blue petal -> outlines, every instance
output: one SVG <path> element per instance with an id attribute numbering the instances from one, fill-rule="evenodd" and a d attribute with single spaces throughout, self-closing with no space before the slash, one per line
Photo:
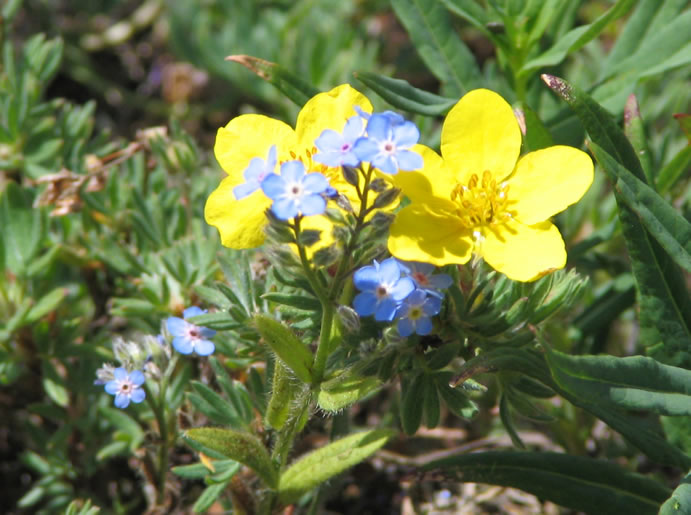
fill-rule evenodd
<path id="1" fill-rule="evenodd" d="M 421 289 L 415 289 L 406 299 L 406 303 L 411 306 L 414 306 L 423 304 L 427 296 L 426 292 Z"/>
<path id="2" fill-rule="evenodd" d="M 410 319 L 404 318 L 398 321 L 397 327 L 400 337 L 407 337 L 411 335 L 414 331 L 414 326 Z"/>
<path id="3" fill-rule="evenodd" d="M 393 127 L 393 133 L 394 139 L 398 148 L 408 148 L 414 145 L 418 142 L 420 135 L 419 130 L 413 122 L 408 121 L 404 123 Z"/>
<path id="4" fill-rule="evenodd" d="M 365 266 L 355 271 L 353 278 L 353 282 L 356 287 L 357 288 L 362 291 L 374 291 L 381 283 L 381 278 L 378 269 L 373 266 Z"/>
<path id="5" fill-rule="evenodd" d="M 255 157 L 250 161 L 249 166 L 244 170 L 243 176 L 246 181 L 255 181 L 259 182 L 265 177 L 266 171 L 265 161 L 261 158 Z"/>
<path id="6" fill-rule="evenodd" d="M 344 128 L 343 133 L 343 141 L 352 143 L 363 134 L 363 124 L 361 116 L 353 116 L 348 119 Z"/>
<path id="7" fill-rule="evenodd" d="M 253 180 L 239 185 L 233 188 L 233 193 L 236 199 L 239 200 L 248 196 L 260 188 L 260 184 L 257 180 Z"/>
<path id="8" fill-rule="evenodd" d="M 281 175 L 287 184 L 288 183 L 301 182 L 302 177 L 305 175 L 305 169 L 303 163 L 300 161 L 289 161 L 282 164 L 281 169 Z"/>
<path id="9" fill-rule="evenodd" d="M 353 307 L 357 313 L 361 316 L 368 316 L 374 314 L 376 308 L 377 302 L 377 297 L 370 292 L 363 292 L 355 296 L 353 303 Z"/>
<path id="10" fill-rule="evenodd" d="M 130 402 L 130 398 L 128 395 L 122 394 L 117 394 L 114 401 L 115 406 L 122 409 L 126 408 L 129 404 Z"/>
<path id="11" fill-rule="evenodd" d="M 271 199 L 275 199 L 281 196 L 285 193 L 286 186 L 286 182 L 281 176 L 274 174 L 270 174 L 262 181 L 261 186 L 262 191 Z"/>
<path id="12" fill-rule="evenodd" d="M 395 300 L 389 297 L 384 297 L 386 298 L 381 299 L 378 305 L 375 310 L 375 320 L 380 321 L 392 321 L 396 315 L 398 304 Z"/>
<path id="13" fill-rule="evenodd" d="M 300 204 L 300 211 L 304 216 L 316 215 L 324 213 L 326 206 L 326 200 L 320 195 L 309 195 L 303 198 Z"/>
<path id="14" fill-rule="evenodd" d="M 286 198 L 279 198 L 274 201 L 271 207 L 272 211 L 276 217 L 282 220 L 288 220 L 298 215 L 299 211 L 297 203 L 294 199 Z"/>
<path id="15" fill-rule="evenodd" d="M 367 125 L 367 134 L 369 138 L 379 141 L 385 141 L 390 139 L 391 131 L 391 123 L 388 115 L 377 113 L 371 116 Z"/>
<path id="16" fill-rule="evenodd" d="M 143 401 L 145 399 L 146 395 L 145 391 L 142 389 L 135 389 L 131 394 L 131 401 L 135 403 L 139 403 Z"/>
<path id="17" fill-rule="evenodd" d="M 394 175 L 398 173 L 398 165 L 396 159 L 389 155 L 385 154 L 379 154 L 372 159 L 372 164 L 382 172 L 390 175 Z"/>
<path id="18" fill-rule="evenodd" d="M 136 386 L 140 386 L 145 382 L 145 378 L 144 374 L 140 371 L 139 370 L 135 370 L 130 373 L 130 381 Z"/>
<path id="19" fill-rule="evenodd" d="M 197 354 L 201 356 L 205 356 L 209 355 L 213 353 L 215 349 L 214 343 L 208 340 L 199 340 L 194 344 L 194 349 Z"/>
<path id="20" fill-rule="evenodd" d="M 379 268 L 379 274 L 381 278 L 381 282 L 389 284 L 394 283 L 399 279 L 401 275 L 401 271 L 400 266 L 398 262 L 395 258 L 388 258 L 380 263 Z"/>
<path id="21" fill-rule="evenodd" d="M 185 319 L 204 314 L 206 313 L 206 310 L 202 310 L 202 309 L 196 306 L 192 306 L 187 308 L 183 311 L 183 318 Z"/>
<path id="22" fill-rule="evenodd" d="M 441 300 L 437 297 L 428 297 L 425 301 L 422 306 L 423 312 L 428 316 L 433 316 L 439 313 L 441 309 Z"/>
<path id="23" fill-rule="evenodd" d="M 105 390 L 108 394 L 112 395 L 116 395 L 117 394 L 119 390 L 119 386 L 117 382 L 115 381 L 111 381 L 105 384 Z"/>
<path id="24" fill-rule="evenodd" d="M 409 171 L 416 170 L 422 168 L 423 164 L 423 159 L 420 155 L 415 152 L 408 150 L 397 150 L 396 157 L 398 161 L 398 166 L 400 170 Z"/>
<path id="25" fill-rule="evenodd" d="M 428 277 L 428 287 L 439 289 L 445 289 L 449 287 L 453 284 L 453 279 L 450 275 L 446 274 L 439 274 Z"/>
<path id="26" fill-rule="evenodd" d="M 430 333 L 433 329 L 433 325 L 429 317 L 420 317 L 416 322 L 415 326 L 416 326 L 415 330 L 417 334 L 421 335 L 425 335 Z"/>
<path id="27" fill-rule="evenodd" d="M 173 346 L 176 350 L 182 354 L 190 354 L 193 350 L 194 347 L 192 343 L 189 338 L 183 337 L 175 337 L 172 342 Z"/>
<path id="28" fill-rule="evenodd" d="M 390 296 L 396 301 L 403 301 L 409 294 L 415 290 L 415 285 L 413 281 L 409 278 L 405 277 L 396 282 L 390 292 Z"/>
<path id="29" fill-rule="evenodd" d="M 305 192 L 311 194 L 320 194 L 326 191 L 329 186 L 329 182 L 323 174 L 319 173 L 310 173 L 305 176 L 302 181 L 302 184 Z"/>
<path id="30" fill-rule="evenodd" d="M 211 329 L 206 327 L 199 326 L 199 333 L 202 338 L 207 339 L 211 338 L 216 335 L 216 330 Z"/>
<path id="31" fill-rule="evenodd" d="M 342 155 L 341 160 L 341 164 L 353 167 L 359 166 L 360 160 L 352 150 L 348 152 L 343 154 Z"/>
<path id="32" fill-rule="evenodd" d="M 177 337 L 182 336 L 185 332 L 188 323 L 182 319 L 178 317 L 168 317 L 166 321 L 166 326 L 167 330 L 172 336 Z"/>
<path id="33" fill-rule="evenodd" d="M 118 381 L 122 381 L 127 379 L 128 375 L 128 373 L 126 369 L 122 367 L 119 367 L 113 370 L 114 378 Z"/>
<path id="34" fill-rule="evenodd" d="M 330 129 L 325 129 L 315 141 L 315 145 L 320 152 L 340 152 L 343 142 L 343 137 L 337 132 Z M 315 157 L 319 156 L 321 154 L 317 154 Z"/>
<path id="35" fill-rule="evenodd" d="M 362 161 L 372 162 L 380 152 L 379 148 L 379 144 L 375 141 L 371 139 L 367 138 L 360 138 L 354 143 L 353 151 L 358 158 Z"/>

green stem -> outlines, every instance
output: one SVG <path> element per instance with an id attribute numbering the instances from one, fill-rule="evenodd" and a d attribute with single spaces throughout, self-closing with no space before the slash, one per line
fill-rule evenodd
<path id="1" fill-rule="evenodd" d="M 312 369 L 313 383 L 318 385 L 322 381 L 325 369 L 326 361 L 331 349 L 331 339 L 334 317 L 334 309 L 330 302 L 322 305 L 322 320 L 319 343 Z"/>

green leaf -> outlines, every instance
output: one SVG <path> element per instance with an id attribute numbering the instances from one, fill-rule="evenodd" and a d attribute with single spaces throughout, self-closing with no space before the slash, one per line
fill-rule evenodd
<path id="1" fill-rule="evenodd" d="M 288 98 L 301 108 L 311 98 L 320 92 L 315 88 L 281 66 L 269 61 L 246 55 L 232 55 L 225 58 L 227 60 L 239 63 L 247 68 L 263 79 L 271 83 Z"/>
<path id="2" fill-rule="evenodd" d="M 320 408 L 332 412 L 337 412 L 353 404 L 381 387 L 381 383 L 376 377 L 364 377 L 346 372 L 340 376 L 325 382 L 321 386 L 317 397 L 317 401 Z"/>
<path id="3" fill-rule="evenodd" d="M 530 60 L 523 65 L 519 73 L 526 76 L 538 69 L 558 64 L 568 55 L 580 49 L 587 43 L 595 38 L 608 24 L 624 15 L 634 4 L 636 0 L 618 0 L 616 4 L 592 23 L 588 25 L 577 27 L 573 29 L 566 34 L 549 49 L 539 56 Z"/>
<path id="4" fill-rule="evenodd" d="M 278 476 L 267 450 L 257 437 L 248 433 L 219 428 L 206 427 L 187 430 L 182 436 L 187 440 L 192 440 L 229 458 L 239 462 L 253 469 L 264 481 L 270 488 L 275 488 L 278 483 Z"/>
<path id="5" fill-rule="evenodd" d="M 284 425 L 288 419 L 296 396 L 303 384 L 297 383 L 289 370 L 279 359 L 275 361 L 271 396 L 267 408 L 265 416 L 267 422 L 274 430 L 280 430 Z"/>
<path id="6" fill-rule="evenodd" d="M 685 176 L 691 164 L 691 145 L 687 145 L 666 165 L 659 171 L 657 178 L 657 189 L 662 195 L 668 191 L 676 184 L 678 180 Z"/>
<path id="7" fill-rule="evenodd" d="M 212 484 L 207 487 L 197 499 L 192 508 L 194 513 L 204 513 L 214 503 L 223 492 L 227 486 L 227 481 L 222 483 Z"/>
<path id="8" fill-rule="evenodd" d="M 224 311 L 231 307 L 231 302 L 217 289 L 202 285 L 195 286 L 195 291 L 204 301 L 217 307 Z"/>
<path id="9" fill-rule="evenodd" d="M 194 390 L 207 404 L 206 409 L 201 409 L 202 412 L 210 418 L 219 423 L 233 427 L 237 427 L 242 425 L 239 415 L 230 403 L 224 399 L 210 388 L 202 383 L 194 380 L 191 384 Z"/>
<path id="10" fill-rule="evenodd" d="M 188 318 L 188 321 L 196 325 L 205 327 L 216 330 L 228 330 L 235 329 L 243 326 L 226 312 L 218 312 L 214 313 L 207 313 Z"/>
<path id="11" fill-rule="evenodd" d="M 682 515 L 687 513 L 691 513 L 691 474 L 688 474 L 681 482 L 677 488 L 673 491 L 671 497 L 660 507 L 659 515 Z"/>
<path id="12" fill-rule="evenodd" d="M 38 321 L 44 316 L 57 308 L 60 303 L 64 300 L 68 293 L 67 288 L 58 287 L 41 297 L 39 301 L 33 306 L 26 316 L 24 323 L 33 323 Z"/>
<path id="13" fill-rule="evenodd" d="M 648 231 L 668 253 L 676 263 L 691 273 L 691 224 L 672 206 L 651 188 L 619 163 L 608 153 L 596 143 L 590 143 L 590 147 L 596 159 L 607 173 L 619 193 L 619 197 L 631 208 Z"/>
<path id="14" fill-rule="evenodd" d="M 439 3 L 435 1 L 419 0 L 391 0 L 391 4 L 397 16 L 406 29 L 420 56 L 432 73 L 448 87 L 448 94 L 453 97 L 460 97 L 472 88 L 480 75 L 479 69 L 475 58 L 457 34 L 445 8 Z"/>
<path id="15" fill-rule="evenodd" d="M 579 456 L 572 456 L 550 452 L 533 452 L 502 451 L 465 454 L 434 461 L 424 466 L 425 470 L 435 470 L 443 472 L 460 481 L 469 482 L 478 482 L 517 488 L 570 509 L 590 513 L 610 513 L 615 514 L 628 513 L 640 515 L 656 514 L 659 506 L 669 495 L 669 489 L 656 481 L 628 471 L 617 465 L 607 462 Z"/>
<path id="16" fill-rule="evenodd" d="M 528 107 L 526 103 L 521 103 L 519 107 L 519 111 L 522 116 L 525 132 L 523 142 L 526 152 L 531 152 L 552 146 L 554 142 L 552 136 L 533 110 Z"/>
<path id="17" fill-rule="evenodd" d="M 641 334 L 641 340 L 650 355 L 666 363 L 691 368 L 691 354 L 688 349 L 688 342 L 691 338 L 691 302 L 683 274 L 653 237 L 643 226 L 637 215 L 626 203 L 619 193 L 615 190 L 622 230 L 625 238 L 639 295 Z M 598 145 L 643 183 L 646 177 L 634 150 L 626 137 L 604 109 L 586 94 L 559 78 L 543 74 L 542 79 L 573 108 L 594 143 Z"/>
<path id="18" fill-rule="evenodd" d="M 390 430 L 377 429 L 351 435 L 335 441 L 304 456 L 294 463 L 281 475 L 278 489 L 280 501 L 284 504 L 290 504 L 296 501 L 304 494 L 336 475 L 361 462 L 386 444 L 386 442 L 396 433 Z"/>
<path id="19" fill-rule="evenodd" d="M 495 35 L 489 30 L 487 26 L 490 20 L 486 11 L 476 0 L 441 0 L 442 4 L 451 12 L 464 19 L 476 28 L 480 30 L 483 34 L 496 43 Z"/>
<path id="20" fill-rule="evenodd" d="M 17 275 L 23 274 L 27 266 L 40 250 L 45 231 L 44 217 L 41 210 L 32 206 L 33 196 L 29 191 L 23 189 L 14 182 L 7 182 L 4 192 L 0 193 L 0 224 L 5 252 L 5 265 Z"/>
<path id="21" fill-rule="evenodd" d="M 458 100 L 440 96 L 414 87 L 407 81 L 400 79 L 396 79 L 370 72 L 356 72 L 354 77 L 371 89 L 391 105 L 396 108 L 410 112 L 431 116 L 445 115 Z"/>
<path id="22" fill-rule="evenodd" d="M 546 356 L 557 391 L 574 404 L 581 407 L 603 420 L 656 462 L 668 464 L 683 468 L 691 467 L 691 459 L 666 441 L 660 431 L 640 417 L 630 414 L 628 410 L 648 410 L 664 414 L 678 414 L 688 412 L 691 407 L 691 371 L 662 364 L 650 358 L 640 356 L 625 358 L 609 356 L 570 356 L 547 348 Z"/>
<path id="23" fill-rule="evenodd" d="M 425 398 L 425 385 L 426 381 L 424 373 L 420 373 L 411 380 L 402 384 L 402 400 L 400 404 L 400 415 L 402 428 L 406 434 L 413 435 L 419 427 L 422 419 L 423 409 Z"/>
<path id="24" fill-rule="evenodd" d="M 321 312 L 322 307 L 320 301 L 314 297 L 311 296 L 304 293 L 298 294 L 289 294 L 274 292 L 271 292 L 262 294 L 261 298 L 269 301 L 303 310 L 317 312 Z"/>
<path id="25" fill-rule="evenodd" d="M 651 185 L 655 184 L 653 176 L 651 154 L 646 135 L 643 120 L 641 116 L 637 100 L 635 95 L 631 94 L 627 99 L 624 111 L 624 127 L 625 133 L 637 154 L 645 175 L 647 183 Z"/>
<path id="26" fill-rule="evenodd" d="M 312 380 L 311 369 L 313 359 L 312 354 L 293 332 L 279 322 L 265 315 L 256 315 L 253 319 L 254 324 L 263 339 L 283 362 L 286 366 L 292 370 L 299 379 L 305 383 L 311 383 Z"/>

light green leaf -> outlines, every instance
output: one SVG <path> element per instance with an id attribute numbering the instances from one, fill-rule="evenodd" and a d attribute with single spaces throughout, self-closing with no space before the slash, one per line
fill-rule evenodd
<path id="1" fill-rule="evenodd" d="M 207 487 L 197 499 L 192 508 L 194 513 L 204 513 L 214 503 L 223 492 L 227 486 L 227 482 L 222 483 L 212 484 Z"/>
<path id="2" fill-rule="evenodd" d="M 400 109 L 411 112 L 431 116 L 445 115 L 458 100 L 447 98 L 416 88 L 406 81 L 401 79 L 396 79 L 369 72 L 357 72 L 354 77 L 371 89 L 394 107 Z"/>
<path id="3" fill-rule="evenodd" d="M 14 182 L 8 182 L 0 196 L 0 227 L 2 227 L 2 237 L 4 241 L 5 257 L 5 265 L 16 274 L 22 275 L 33 258 L 39 252 L 44 235 L 45 227 L 41 210 L 32 206 L 33 196 Z"/>
<path id="4" fill-rule="evenodd" d="M 317 397 L 317 401 L 320 408 L 332 412 L 337 412 L 351 405 L 380 388 L 381 382 L 375 377 L 363 377 L 356 375 L 345 373 L 345 377 L 337 377 L 331 380 L 322 383 L 321 388 Z"/>
<path id="5" fill-rule="evenodd" d="M 188 318 L 190 323 L 216 330 L 228 330 L 235 329 L 242 326 L 242 324 L 238 323 L 231 315 L 226 312 L 218 312 L 214 313 L 207 313 Z"/>
<path id="6" fill-rule="evenodd" d="M 678 487 L 673 491 L 671 497 L 660 507 L 659 515 L 683 515 L 687 513 L 691 513 L 691 474 L 687 474 L 682 480 Z"/>
<path id="7" fill-rule="evenodd" d="M 268 301 L 288 306 L 307 311 L 320 312 L 322 308 L 320 301 L 314 297 L 303 293 L 299 294 L 288 294 L 276 292 L 270 292 L 262 294 L 261 298 Z"/>
<path id="8" fill-rule="evenodd" d="M 265 315 L 256 315 L 253 320 L 255 326 L 264 340 L 271 348 L 287 367 L 291 369 L 299 379 L 305 383 L 311 383 L 312 380 L 311 369 L 313 359 L 312 354 L 293 332 L 279 322 Z"/>
<path id="9" fill-rule="evenodd" d="M 592 23 L 588 25 L 577 27 L 573 29 L 562 37 L 556 44 L 541 55 L 531 60 L 524 64 L 520 71 L 521 75 L 527 75 L 540 68 L 551 66 L 558 64 L 569 54 L 575 52 L 597 36 L 611 22 L 619 18 L 628 12 L 636 0 L 618 0 L 616 4 Z"/>
<path id="10" fill-rule="evenodd" d="M 54 289 L 39 299 L 39 300 L 31 309 L 28 313 L 24 322 L 25 324 L 36 322 L 44 316 L 57 308 L 60 303 L 64 300 L 68 293 L 66 288 L 59 287 Z"/>
<path id="11" fill-rule="evenodd" d="M 383 429 L 378 429 L 354 434 L 335 441 L 306 455 L 294 463 L 281 475 L 278 489 L 280 501 L 286 505 L 296 501 L 303 495 L 332 477 L 361 462 L 386 444 L 386 443 L 396 432 Z"/>
<path id="12" fill-rule="evenodd" d="M 473 55 L 457 34 L 445 8 L 439 2 L 424 0 L 392 0 L 391 4 L 397 16 L 406 29 L 420 56 L 432 73 L 448 87 L 448 94 L 453 97 L 460 97 L 472 88 L 480 76 L 478 65 Z"/>
<path id="13" fill-rule="evenodd" d="M 501 451 L 465 454 L 431 462 L 425 466 L 425 470 L 440 471 L 460 481 L 486 483 L 521 489 L 538 497 L 571 509 L 588 513 L 629 513 L 639 515 L 655 515 L 660 505 L 669 495 L 669 490 L 661 484 L 644 476 L 630 472 L 615 464 L 579 456 L 572 456 L 550 452 L 533 452 Z"/>
<path id="14" fill-rule="evenodd" d="M 277 472 L 266 449 L 256 436 L 251 434 L 222 428 L 203 427 L 187 430 L 182 436 L 187 440 L 192 440 L 226 457 L 239 462 L 253 469 L 264 481 L 270 488 L 276 488 L 278 481 Z"/>
<path id="15" fill-rule="evenodd" d="M 638 217 L 643 225 L 667 252 L 677 264 L 691 273 L 691 224 L 672 206 L 644 182 L 635 177 L 631 172 L 621 165 L 608 153 L 596 143 L 591 143 L 590 147 L 596 159 L 608 174 L 620 196 Z"/>

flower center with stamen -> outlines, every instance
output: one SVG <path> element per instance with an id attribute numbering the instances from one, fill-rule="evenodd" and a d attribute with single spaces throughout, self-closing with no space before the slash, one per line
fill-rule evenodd
<path id="1" fill-rule="evenodd" d="M 423 316 L 423 312 L 421 308 L 419 307 L 411 307 L 408 313 L 408 318 L 413 320 L 417 320 Z"/>
<path id="2" fill-rule="evenodd" d="M 389 293 L 388 289 L 385 285 L 380 285 L 376 288 L 375 293 L 378 299 L 380 299 L 386 297 Z"/>
<path id="3" fill-rule="evenodd" d="M 428 285 L 429 281 L 427 277 L 424 273 L 418 272 L 414 272 L 411 276 L 413 279 L 419 286 L 423 287 Z"/>
<path id="4" fill-rule="evenodd" d="M 451 200 L 457 205 L 456 213 L 462 224 L 468 228 L 504 223 L 515 214 L 509 210 L 509 203 L 508 194 L 509 186 L 504 182 L 497 184 L 490 171 L 484 170 L 481 180 L 476 173 L 472 175 L 467 185 L 458 183 L 453 189 L 450 196 Z"/>

